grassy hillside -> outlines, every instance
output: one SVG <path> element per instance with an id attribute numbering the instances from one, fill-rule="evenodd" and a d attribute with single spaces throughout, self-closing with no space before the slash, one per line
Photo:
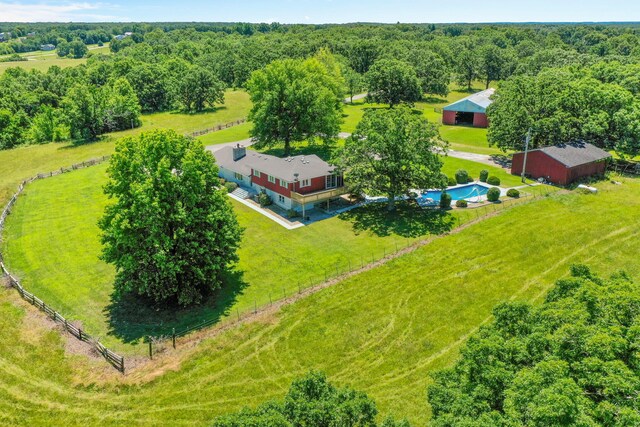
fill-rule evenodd
<path id="1" fill-rule="evenodd" d="M 8 68 L 17 67 L 23 68 L 27 70 L 36 69 L 45 73 L 51 66 L 57 66 L 62 68 L 71 67 L 86 63 L 86 58 L 77 59 L 69 58 L 60 58 L 55 51 L 37 51 L 18 54 L 27 59 L 27 61 L 9 62 L 0 62 L 0 75 Z M 95 54 L 111 54 L 108 43 L 101 47 L 95 45 L 89 46 L 89 52 Z M 8 57 L 8 55 L 3 55 L 0 59 Z"/>
<path id="2" fill-rule="evenodd" d="M 101 190 L 106 181 L 106 164 L 31 183 L 19 200 L 7 222 L 2 250 L 12 271 L 25 280 L 23 284 L 67 317 L 81 321 L 86 329 L 120 351 L 134 353 L 145 335 L 165 335 L 174 327 L 180 330 L 207 320 L 215 320 L 263 305 L 296 291 L 299 285 L 304 288 L 336 275 L 347 268 L 369 262 L 430 234 L 446 231 L 453 225 L 454 215 L 464 220 L 477 217 L 477 212 L 455 211 L 440 218 L 436 212 L 408 211 L 388 219 L 382 206 L 379 212 L 361 210 L 315 223 L 296 230 L 288 230 L 243 205 L 234 202 L 234 207 L 245 230 L 240 254 L 239 275 L 230 276 L 223 291 L 202 307 L 183 311 L 146 309 L 147 303 L 129 299 L 120 302 L 112 300 L 114 272 L 112 267 L 99 260 L 101 248 L 97 224 L 107 202 Z M 473 162 L 446 157 L 445 171 L 451 176 L 458 168 L 465 168 L 475 177 L 484 166 Z M 519 185 L 519 179 L 497 168 L 487 167 L 507 185 Z"/>
<path id="3" fill-rule="evenodd" d="M 8 302 L 0 303 L 0 339 L 4 344 L 0 353 L 0 422 L 7 424 L 59 425 L 172 424 L 207 425 L 215 415 L 283 395 L 291 379 L 312 368 L 325 370 L 332 381 L 364 390 L 377 400 L 381 413 L 407 416 L 417 426 L 424 425 L 430 413 L 424 395 L 430 372 L 454 361 L 461 343 L 490 316 L 491 308 L 498 302 L 511 299 L 538 300 L 557 278 L 566 274 L 569 263 L 584 262 L 603 275 L 623 267 L 635 278 L 640 276 L 637 254 L 640 249 L 640 230 L 635 226 L 640 202 L 640 181 L 623 180 L 623 185 L 597 184 L 601 191 L 596 195 L 569 194 L 552 196 L 543 201 L 514 208 L 456 234 L 435 241 L 413 253 L 309 297 L 260 322 L 232 329 L 213 339 L 204 339 L 195 350 L 168 357 L 163 368 L 155 364 L 124 379 L 94 379 L 100 362 L 87 362 L 80 356 L 67 355 L 57 331 L 42 331 L 32 316 L 25 316 L 25 310 Z M 15 299 L 14 294 L 3 290 L 3 299 Z M 182 357 L 180 363 L 170 357 Z M 158 376 L 165 368 L 171 371 Z"/>
<path id="4" fill-rule="evenodd" d="M 229 277 L 225 290 L 216 299 L 197 309 L 178 311 L 171 309 L 157 311 L 153 309 L 141 310 L 148 303 L 129 300 L 117 302 L 111 300 L 114 269 L 98 259 L 101 248 L 97 223 L 107 202 L 101 188 L 106 181 L 106 164 L 32 183 L 19 200 L 7 222 L 2 250 L 11 269 L 24 279 L 24 285 L 64 314 L 81 321 L 85 327 L 119 350 L 131 352 L 136 349 L 117 344 L 124 342 L 134 342 L 149 334 L 156 335 L 167 334 L 173 326 L 178 329 L 229 314 L 235 315 L 237 310 L 246 311 L 297 291 L 299 286 L 306 287 L 337 274 L 336 269 L 343 271 L 349 264 L 360 265 L 362 259 L 381 258 L 386 251 L 405 246 L 415 238 L 429 233 L 426 229 L 416 235 L 388 233 L 384 235 L 368 230 L 355 230 L 352 221 L 333 218 L 299 229 L 290 231 L 239 203 L 233 202 L 241 225 L 245 228 L 238 270 L 243 273 Z"/>
<path id="5" fill-rule="evenodd" d="M 142 115 L 143 126 L 137 129 L 106 135 L 101 141 L 84 145 L 62 144 L 51 144 L 27 146 L 9 150 L 0 151 L 0 205 L 4 206 L 11 195 L 15 190 L 20 181 L 41 172 L 46 172 L 97 157 L 111 154 L 114 149 L 114 141 L 123 136 L 136 134 L 146 130 L 157 128 L 172 128 L 181 133 L 185 133 L 208 128 L 220 124 L 224 124 L 247 116 L 250 106 L 249 96 L 243 91 L 227 91 L 225 95 L 225 104 L 211 111 L 198 114 L 187 114 L 168 112 Z"/>

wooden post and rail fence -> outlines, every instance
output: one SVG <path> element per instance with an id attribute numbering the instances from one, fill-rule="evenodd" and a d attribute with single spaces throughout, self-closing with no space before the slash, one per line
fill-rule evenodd
<path id="1" fill-rule="evenodd" d="M 79 340 L 88 343 L 112 365 L 121 372 L 125 373 L 125 362 L 124 358 L 106 347 L 80 327 L 75 325 L 35 295 L 27 291 L 20 283 L 7 269 L 0 254 L 0 272 L 2 276 L 7 278 L 10 286 L 17 290 L 21 297 L 43 312 L 55 322 L 63 326 L 65 330 Z M 176 349 L 176 339 L 192 332 L 216 325 L 224 328 L 224 324 L 232 324 L 258 314 L 258 308 L 263 309 L 274 304 L 274 300 L 270 292 L 268 305 L 258 305 L 256 300 L 252 308 L 242 313 L 236 310 L 237 319 L 229 315 L 228 322 L 220 322 L 220 318 L 208 319 L 179 331 L 172 329 L 171 334 L 161 337 L 147 337 L 149 357 L 153 358 L 155 345 L 171 340 L 172 347 Z M 283 298 L 293 297 L 295 293 L 301 294 L 330 280 L 334 280 L 342 274 L 351 273 L 360 269 L 364 269 L 369 262 L 362 256 L 352 263 L 350 259 L 345 262 L 343 269 L 336 263 L 335 270 L 335 275 L 325 268 L 317 281 L 309 280 L 308 286 L 303 286 L 299 280 L 296 287 L 288 293 L 284 286 L 282 290 Z M 22 182 L 0 215 L 0 238 L 6 219 L 18 198 L 28 184 L 36 180 L 58 175 L 74 170 L 98 164 L 108 160 L 108 155 L 104 157 L 80 163 L 48 173 L 40 174 Z M 467 211 L 465 223 L 461 222 L 459 217 L 456 218 L 454 228 L 462 227 L 467 221 L 477 221 L 493 212 L 506 210 L 512 206 L 534 201 L 546 197 L 540 194 L 533 194 L 523 200 L 513 199 L 507 199 L 498 204 L 490 204 L 483 209 L 471 209 Z M 415 242 L 408 242 L 407 247 L 399 247 L 397 243 L 388 252 L 386 247 L 382 253 L 382 258 L 378 258 L 372 252 L 371 263 L 404 251 Z M 628 173 L 636 174 L 640 173 L 640 168 L 624 164 L 612 169 Z"/>
<path id="2" fill-rule="evenodd" d="M 32 293 L 26 290 L 15 277 L 10 274 L 3 261 L 2 254 L 0 254 L 0 272 L 3 277 L 7 278 L 9 285 L 17 291 L 23 299 L 39 309 L 48 317 L 55 322 L 63 326 L 66 331 L 79 340 L 89 344 L 113 366 L 119 371 L 125 373 L 125 362 L 124 358 L 106 347 L 97 339 L 93 337 L 83 329 L 67 319 L 59 313 L 52 307 Z M 0 215 L 0 237 L 6 220 L 18 198 L 28 184 L 34 181 L 58 175 L 75 170 L 80 169 L 102 163 L 109 159 L 109 155 L 104 157 L 72 165 L 71 167 L 63 168 L 47 173 L 41 173 L 29 179 L 22 182 L 19 186 L 17 192 L 13 195 Z"/>
<path id="3" fill-rule="evenodd" d="M 246 118 L 243 118 L 224 124 L 217 125 L 210 128 L 205 129 L 191 132 L 184 135 L 191 137 L 196 137 L 208 134 L 214 132 L 222 130 L 235 126 L 242 124 L 246 122 Z"/>

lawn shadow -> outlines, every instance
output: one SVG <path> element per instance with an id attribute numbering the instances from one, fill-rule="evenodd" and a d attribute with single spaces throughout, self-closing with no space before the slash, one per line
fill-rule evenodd
<path id="1" fill-rule="evenodd" d="M 493 154 L 489 156 L 491 157 L 492 161 L 499 165 L 500 167 L 508 169 L 511 168 L 512 164 L 512 156 L 504 154 Z"/>
<path id="2" fill-rule="evenodd" d="M 438 235 L 450 231 L 453 227 L 455 221 L 453 217 L 446 212 L 439 209 L 424 209 L 412 202 L 398 202 L 395 212 L 388 212 L 386 203 L 371 203 L 340 214 L 338 218 L 352 223 L 354 232 L 358 233 L 366 231 L 381 237 L 388 236 L 393 234 L 408 238 L 413 238 L 431 234 Z"/>
<path id="3" fill-rule="evenodd" d="M 180 109 L 174 110 L 169 113 L 175 115 L 187 115 L 194 116 L 201 115 L 218 112 L 219 111 L 226 110 L 229 108 L 225 105 L 221 105 L 219 106 L 215 106 L 206 108 L 200 111 L 188 111 Z"/>
<path id="4" fill-rule="evenodd" d="M 222 288 L 213 292 L 199 305 L 186 308 L 182 308 L 172 305 L 159 305 L 147 298 L 130 293 L 119 296 L 112 294 L 111 302 L 104 310 L 109 323 L 109 334 L 126 343 L 134 343 L 147 336 L 170 336 L 175 327 L 176 333 L 188 328 L 196 328 L 204 323 L 211 325 L 216 323 L 231 313 L 231 309 L 247 285 L 244 281 L 242 271 L 232 270 L 224 274 Z"/>
<path id="5" fill-rule="evenodd" d="M 330 160 L 333 152 L 336 148 L 336 143 L 324 143 L 310 143 L 303 145 L 295 146 L 297 145 L 292 145 L 291 156 L 303 155 L 310 155 L 314 154 L 326 161 Z M 266 147 L 259 149 L 260 152 L 278 157 L 285 157 L 284 152 L 284 146 L 279 146 L 277 147 Z"/>
<path id="6" fill-rule="evenodd" d="M 445 104 L 449 101 L 445 98 L 435 96 L 431 95 L 433 96 L 426 96 L 422 99 L 422 103 L 423 102 L 431 104 Z"/>

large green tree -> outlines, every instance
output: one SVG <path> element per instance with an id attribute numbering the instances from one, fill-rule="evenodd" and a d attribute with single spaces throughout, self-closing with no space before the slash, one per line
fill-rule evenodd
<path id="1" fill-rule="evenodd" d="M 493 311 L 494 320 L 472 336 L 461 350 L 461 356 L 454 366 L 437 373 L 428 393 L 433 415 L 433 427 L 466 426 L 542 427 L 555 426 L 640 426 L 640 412 L 637 400 L 640 382 L 640 284 L 632 282 L 626 274 L 620 272 L 609 279 L 599 278 L 584 266 L 572 266 L 572 277 L 559 280 L 547 295 L 543 304 L 535 306 L 522 302 L 501 303 Z"/>
<path id="2" fill-rule="evenodd" d="M 402 61 L 390 59 L 380 59 L 374 63 L 366 75 L 369 93 L 368 94 L 369 98 L 376 102 L 384 103 L 388 104 L 392 107 L 402 102 L 412 103 L 421 99 L 422 95 L 421 83 L 417 76 L 414 68 L 409 64 Z"/>
<path id="3" fill-rule="evenodd" d="M 449 86 L 451 78 L 451 72 L 449 67 L 441 56 L 431 50 L 421 49 L 423 50 L 414 51 L 410 53 L 409 61 L 415 68 L 417 76 L 421 82 L 422 90 L 424 93 L 446 97 L 449 92 Z"/>
<path id="4" fill-rule="evenodd" d="M 202 67 L 198 66 L 193 66 L 188 69 L 185 74 L 179 76 L 174 82 L 174 92 L 177 100 L 185 111 L 194 111 L 199 112 L 203 110 L 208 106 L 213 107 L 215 104 L 224 102 L 224 85 L 213 73 Z"/>
<path id="5" fill-rule="evenodd" d="M 333 161 L 339 169 L 345 172 L 345 181 L 353 193 L 375 196 L 383 195 L 388 198 L 388 210 L 395 210 L 395 198 L 408 194 L 411 189 L 422 188 L 441 188 L 446 186 L 447 181 L 441 170 L 443 163 L 438 153 L 446 149 L 446 145 L 438 136 L 437 128 L 419 115 L 414 114 L 407 106 L 394 109 L 371 109 L 366 111 L 362 120 L 357 126 L 353 134 L 347 139 L 343 148 L 338 151 Z"/>
<path id="6" fill-rule="evenodd" d="M 298 426 L 329 427 L 375 427 L 379 425 L 383 427 L 409 427 L 409 423 L 405 421 L 395 421 L 390 417 L 380 424 L 376 422 L 377 409 L 374 401 L 364 393 L 346 387 L 338 388 L 331 384 L 323 373 L 315 372 L 309 372 L 305 377 L 295 380 L 283 400 L 269 402 L 260 406 L 256 410 L 247 408 L 237 413 L 216 418 L 213 427 L 294 427 Z"/>
<path id="7" fill-rule="evenodd" d="M 532 148 L 579 140 L 583 140 L 608 150 L 615 149 L 619 154 L 633 156 L 640 152 L 640 136 L 635 117 L 638 117 L 639 103 L 629 91 L 615 83 L 606 83 L 570 70 L 558 69 L 551 69 L 534 76 L 517 76 L 504 81 L 495 95 L 495 102 L 486 110 L 491 124 L 488 133 L 488 142 L 504 150 L 523 148 L 525 135 L 530 128 L 532 135 Z"/>
<path id="8" fill-rule="evenodd" d="M 168 130 L 156 130 L 119 140 L 108 168 L 109 180 L 105 187 L 105 192 L 111 200 L 100 223 L 103 247 L 102 258 L 116 267 L 115 289 L 118 295 L 128 292 L 146 296 L 157 302 L 173 302 L 183 306 L 200 302 L 207 293 L 220 287 L 224 273 L 230 265 L 238 260 L 236 252 L 240 241 L 241 230 L 223 189 L 219 189 L 218 169 L 212 154 L 204 150 L 201 143 Z"/>
<path id="9" fill-rule="evenodd" d="M 485 86 L 488 89 L 491 82 L 507 78 L 513 71 L 515 64 L 514 54 L 510 51 L 503 49 L 491 44 L 481 47 L 479 54 L 478 69 L 478 77 L 484 78 Z"/>
<path id="10" fill-rule="evenodd" d="M 343 95 L 340 82 L 337 83 L 335 74 L 316 58 L 304 60 L 292 60 L 274 61 L 261 70 L 254 72 L 247 84 L 253 105 L 248 118 L 254 123 L 250 135 L 256 139 L 259 145 L 266 146 L 284 144 L 285 155 L 289 155 L 293 143 L 316 137 L 328 141 L 336 138 L 340 128 Z"/>

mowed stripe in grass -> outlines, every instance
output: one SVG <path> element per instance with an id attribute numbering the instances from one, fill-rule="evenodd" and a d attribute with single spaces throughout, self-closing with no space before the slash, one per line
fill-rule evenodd
<path id="1" fill-rule="evenodd" d="M 106 181 L 106 163 L 30 184 L 14 208 L 7 222 L 3 247 L 8 266 L 23 280 L 25 286 L 64 315 L 81 322 L 88 332 L 101 337 L 105 343 L 120 351 L 131 352 L 137 350 L 121 343 L 139 344 L 139 340 L 147 335 L 167 335 L 175 327 L 178 331 L 208 321 L 244 313 L 296 292 L 301 288 L 319 283 L 346 270 L 405 246 L 417 237 L 381 236 L 368 231 L 354 232 L 351 222 L 335 217 L 295 230 L 289 230 L 235 201 L 233 206 L 245 230 L 239 254 L 238 274 L 231 275 L 223 291 L 201 306 L 193 309 L 177 310 L 171 307 L 158 310 L 148 303 L 127 299 L 121 303 L 112 302 L 114 268 L 98 259 L 101 249 L 97 224 L 107 202 L 101 188 Z"/>
<path id="2" fill-rule="evenodd" d="M 245 325 L 200 343 L 196 352 L 185 357 L 177 369 L 146 383 L 143 373 L 157 370 L 150 366 L 129 379 L 107 381 L 109 385 L 78 387 L 69 386 L 93 366 L 64 355 L 55 331 L 33 338 L 34 332 L 18 332 L 15 325 L 21 322 L 20 310 L 9 304 L 0 304 L 0 341 L 14 343 L 11 351 L 0 350 L 0 404 L 7 423 L 111 425 L 118 424 L 209 424 L 214 416 L 284 394 L 291 379 L 313 368 L 327 371 L 332 381 L 364 390 L 375 398 L 383 416 L 389 413 L 407 417 L 417 426 L 425 425 L 429 415 L 425 392 L 430 373 L 454 361 L 461 343 L 490 317 L 491 309 L 500 301 L 515 299 L 539 301 L 554 280 L 565 275 L 571 262 L 584 262 L 603 275 L 623 268 L 638 279 L 640 270 L 636 254 L 640 248 L 640 232 L 636 226 L 640 204 L 640 182 L 627 179 L 621 187 L 602 183 L 598 195 L 556 195 L 535 203 L 516 207 L 458 233 L 438 239 L 413 253 L 299 301 L 263 322 Z M 125 387 L 115 383 L 136 383 Z"/>

